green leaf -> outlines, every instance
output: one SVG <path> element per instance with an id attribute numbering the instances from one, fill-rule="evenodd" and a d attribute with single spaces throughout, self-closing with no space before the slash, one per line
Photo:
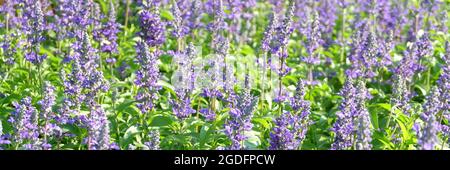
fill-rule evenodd
<path id="1" fill-rule="evenodd" d="M 375 103 L 377 104 L 373 104 L 368 107 L 379 107 L 384 109 L 388 111 L 391 111 L 391 104 L 385 103 Z"/>
<path id="2" fill-rule="evenodd" d="M 258 124 L 262 125 L 264 129 L 270 129 L 271 126 L 267 119 L 263 118 L 254 118 L 252 121 L 256 123 L 257 124 Z"/>
<path id="3" fill-rule="evenodd" d="M 153 126 L 157 126 L 161 127 L 170 125 L 170 123 L 171 125 L 173 121 L 170 117 L 163 115 L 156 115 L 152 120 L 150 125 Z"/>
<path id="4" fill-rule="evenodd" d="M 253 48 L 248 45 L 244 45 L 241 49 L 241 54 L 246 55 L 254 55 L 254 51 Z"/>
<path id="5" fill-rule="evenodd" d="M 126 146 L 131 143 L 135 135 L 139 133 L 139 131 L 137 127 L 136 126 L 132 126 L 128 128 L 125 133 L 121 142 L 122 144 L 122 146 Z"/>
<path id="6" fill-rule="evenodd" d="M 371 122 L 374 128 L 378 130 L 379 128 L 378 114 L 375 112 L 371 112 L 373 113 L 370 113 Z"/>
<path id="7" fill-rule="evenodd" d="M 409 139 L 411 135 L 410 134 L 409 130 L 406 128 L 405 124 L 401 121 L 399 120 L 401 119 L 396 119 L 397 124 L 398 124 L 401 129 L 402 135 L 402 139 L 403 137 L 404 141 Z"/>
<path id="8" fill-rule="evenodd" d="M 251 150 L 258 149 L 258 145 L 259 146 L 261 145 L 261 141 L 259 137 L 258 137 L 260 134 L 260 132 L 254 131 L 248 131 L 244 132 L 244 135 L 248 137 L 247 138 L 244 142 L 244 147 Z"/>
<path id="9" fill-rule="evenodd" d="M 174 20 L 174 17 L 170 11 L 166 10 L 162 10 L 164 9 L 160 10 L 160 13 L 161 17 L 170 21 Z"/>

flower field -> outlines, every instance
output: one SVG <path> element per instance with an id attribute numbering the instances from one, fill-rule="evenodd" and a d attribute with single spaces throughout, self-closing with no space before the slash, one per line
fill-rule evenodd
<path id="1" fill-rule="evenodd" d="M 450 149 L 450 40 L 448 17 L 450 8 L 450 0 L 179 0 L 0 0 L 0 149 L 5 150 L 445 150 Z"/>

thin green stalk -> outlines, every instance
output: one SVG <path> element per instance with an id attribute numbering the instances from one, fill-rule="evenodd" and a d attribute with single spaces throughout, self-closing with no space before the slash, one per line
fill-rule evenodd
<path id="1" fill-rule="evenodd" d="M 262 68 L 261 85 L 261 96 L 260 103 L 261 109 L 264 105 L 265 93 L 265 83 L 266 71 L 267 57 L 267 53 L 265 52 L 263 52 L 263 63 Z"/>
<path id="2" fill-rule="evenodd" d="M 431 68 L 428 68 L 427 73 L 427 88 L 430 89 L 431 89 L 430 83 L 431 75 Z"/>
<path id="3" fill-rule="evenodd" d="M 128 26 L 129 16 L 130 4 L 130 0 L 126 0 L 126 6 L 125 21 L 124 27 L 125 29 L 129 28 L 126 26 Z M 125 30 L 125 36 L 126 38 L 126 33 L 127 33 Z"/>
<path id="4" fill-rule="evenodd" d="M 341 37 L 341 41 L 342 45 L 341 50 L 341 62 L 344 63 L 345 63 L 346 58 L 345 57 L 345 44 L 344 40 L 345 36 L 344 38 L 345 30 L 345 24 L 346 8 L 344 8 L 342 14 L 343 18 L 342 16 L 342 22 Z"/>
<path id="5" fill-rule="evenodd" d="M 9 14 L 10 13 L 6 12 L 6 18 L 5 22 L 6 26 L 5 24 L 6 28 L 6 32 L 8 35 L 9 31 Z"/>

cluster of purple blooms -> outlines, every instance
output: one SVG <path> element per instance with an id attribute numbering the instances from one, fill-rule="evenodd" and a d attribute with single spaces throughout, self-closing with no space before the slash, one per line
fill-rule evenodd
<path id="1" fill-rule="evenodd" d="M 320 67 L 322 51 L 341 45 L 347 79 L 339 94 L 342 98 L 332 129 L 334 139 L 330 149 L 337 150 L 345 149 L 366 150 L 372 149 L 372 132 L 371 121 L 366 104 L 371 98 L 365 82 L 378 79 L 382 70 L 392 73 L 392 107 L 413 118 L 414 110 L 409 106 L 414 96 L 412 89 L 417 74 L 427 69 L 422 62 L 430 60 L 434 53 L 432 37 L 436 31 L 449 32 L 446 25 L 448 13 L 440 8 L 446 2 L 425 0 L 417 6 L 388 0 L 354 1 L 331 1 L 327 0 L 305 1 L 288 0 L 287 2 L 270 0 L 271 9 L 270 22 L 262 36 L 260 51 L 264 58 L 263 69 L 268 69 L 277 76 L 276 86 L 269 90 L 275 94 L 274 100 L 280 111 L 270 135 L 270 149 L 292 150 L 301 148 L 311 124 L 311 105 L 305 98 L 305 84 L 313 84 L 311 69 L 308 81 L 299 80 L 294 95 L 290 97 L 283 80 L 292 70 L 288 65 L 289 55 L 293 53 L 305 64 Z M 61 147 L 52 145 L 57 140 L 74 136 L 61 128 L 66 125 L 75 126 L 88 130 L 81 143 L 93 150 L 120 149 L 114 142 L 119 142 L 111 138 L 110 121 L 107 116 L 108 110 L 102 106 L 105 94 L 111 91 L 104 75 L 102 63 L 105 62 L 113 66 L 119 53 L 118 36 L 121 26 L 117 21 L 116 4 L 110 0 L 107 18 L 102 14 L 100 5 L 92 0 L 58 0 L 50 2 L 46 0 L 9 0 L 1 3 L 0 12 L 6 23 L 0 25 L 7 32 L 1 37 L 2 63 L 15 64 L 17 57 L 22 57 L 33 64 L 30 69 L 30 76 L 32 67 L 49 67 L 46 61 L 48 49 L 43 44 L 51 40 L 56 32 L 58 56 L 63 57 L 61 76 L 63 95 L 60 108 L 56 95 L 58 91 L 50 82 L 45 81 L 39 92 L 39 98 L 25 97 L 20 101 L 12 104 L 14 110 L 8 120 L 12 128 L 12 133 L 4 133 L 0 120 L 0 145 L 9 145 L 16 149 L 49 149 Z M 159 61 L 166 47 L 172 48 L 172 40 L 167 41 L 166 32 L 170 32 L 179 45 L 173 59 L 178 66 L 173 84 L 176 98 L 169 98 L 170 109 L 180 122 L 195 114 L 202 115 L 205 121 L 214 122 L 218 113 L 216 106 L 229 108 L 223 132 L 232 142 L 227 149 L 247 149 L 245 143 L 253 127 L 252 120 L 258 102 L 265 103 L 252 93 L 249 72 L 245 73 L 244 83 L 239 92 L 235 92 L 235 75 L 227 60 L 229 51 L 239 51 L 240 45 L 247 42 L 257 32 L 253 10 L 259 7 L 256 0 L 241 1 L 237 0 L 182 0 L 178 1 L 142 0 L 137 10 L 138 40 L 135 47 L 137 68 L 134 84 L 137 89 L 133 101 L 145 118 L 158 108 L 159 93 L 162 88 L 158 81 L 166 77 L 160 73 Z M 436 86 L 431 87 L 414 128 L 417 133 L 418 149 L 437 149 L 441 135 L 444 139 L 450 137 L 450 126 L 446 124 L 450 119 L 450 45 L 447 41 L 442 71 Z M 203 37 L 203 31 L 209 31 L 211 51 L 217 55 L 205 64 L 211 70 L 196 76 L 196 71 L 203 69 L 193 66 L 199 52 L 191 42 L 184 49 L 184 41 Z M 160 131 L 145 129 L 143 149 L 160 150 Z M 196 111 L 192 104 L 196 91 L 196 81 L 203 78 L 211 80 L 201 86 L 199 96 L 209 101 L 207 108 L 199 102 Z M 402 59 L 395 66 L 391 53 L 396 45 L 405 42 L 407 46 Z M 338 42 L 332 38 L 341 36 L 343 41 L 348 28 L 355 30 L 350 44 L 350 51 L 345 52 L 346 42 Z M 291 35 L 298 37 L 305 49 L 289 51 Z M 168 21 L 161 17 L 160 8 L 169 8 L 173 18 Z M 127 63 L 123 62 L 118 72 L 122 79 L 126 78 Z M 342 24 L 337 27 L 338 11 L 343 13 Z M 351 9 L 353 17 L 345 18 L 347 9 Z M 206 24 L 202 21 L 211 17 L 213 22 Z M 103 54 L 108 54 L 109 58 L 103 61 Z M 341 33 L 334 31 L 338 27 L 343 29 Z M 263 71 L 263 81 L 268 75 Z M 288 104 L 291 110 L 284 110 Z M 267 90 L 262 87 L 262 94 Z M 37 99 L 36 105 L 31 101 Z M 51 6 L 56 2 L 58 6 Z"/>
<path id="2" fill-rule="evenodd" d="M 299 80 L 294 95 L 290 100 L 290 105 L 293 111 L 284 111 L 275 121 L 275 126 L 270 134 L 270 145 L 269 149 L 276 150 L 295 150 L 302 146 L 301 145 L 306 136 L 307 131 L 309 126 L 312 122 L 309 118 L 310 113 L 310 102 L 304 99 L 305 93 L 305 88 L 303 80 Z"/>
<path id="3" fill-rule="evenodd" d="M 112 0 L 110 0 L 110 9 L 107 22 L 103 23 L 102 27 L 94 32 L 94 37 L 98 37 L 96 38 L 100 41 L 101 47 L 101 51 L 104 52 L 112 54 L 117 54 L 118 52 L 118 48 L 117 39 L 118 39 L 117 35 L 119 32 L 119 26 L 120 26 L 116 21 L 116 13 L 114 4 Z"/>
<path id="4" fill-rule="evenodd" d="M 135 98 L 137 102 L 137 106 L 143 114 L 149 114 L 154 107 L 154 103 L 158 98 L 157 92 L 161 87 L 157 84 L 159 79 L 159 68 L 157 62 L 160 55 L 161 55 L 159 51 L 155 51 L 151 52 L 149 47 L 145 41 L 139 41 L 136 46 L 137 54 L 136 58 L 141 67 L 136 73 L 136 78 L 135 82 L 136 86 L 140 88 Z"/>
<path id="5" fill-rule="evenodd" d="M 438 85 L 433 87 L 432 88 L 426 98 L 426 101 L 423 106 L 423 110 L 420 115 L 420 119 L 423 123 L 417 123 L 414 125 L 414 129 L 417 133 L 419 149 L 428 150 L 435 150 L 441 143 L 437 135 L 441 134 L 444 136 L 449 136 L 449 126 L 445 124 L 441 124 L 441 122 L 450 118 L 449 113 L 449 104 L 448 100 L 449 92 L 449 81 L 450 81 L 448 73 L 450 58 L 450 45 L 447 41 L 445 46 L 446 52 L 443 57 L 444 63 L 442 67 L 443 71 L 438 81 L 437 80 Z"/>
<path id="6" fill-rule="evenodd" d="M 43 6 L 40 1 L 25 0 L 21 3 L 23 3 L 23 19 L 21 24 L 22 26 L 21 32 L 26 36 L 25 51 L 25 59 L 34 64 L 40 64 L 46 59 L 46 55 L 39 54 L 40 50 L 40 43 L 45 40 L 45 36 L 43 35 L 45 31 L 47 26 L 44 17 Z"/>
<path id="7" fill-rule="evenodd" d="M 39 139 L 38 112 L 36 108 L 32 106 L 32 102 L 30 97 L 26 97 L 20 101 L 20 103 L 15 102 L 13 104 L 15 108 L 15 112 L 12 112 L 11 116 L 7 121 L 12 124 L 14 128 L 14 132 L 11 136 L 11 141 L 16 145 L 16 149 L 22 148 L 25 149 L 40 149 L 41 145 L 41 141 Z"/>
<path id="8" fill-rule="evenodd" d="M 177 99 L 171 99 L 169 102 L 171 103 L 174 114 L 180 119 L 184 119 L 197 112 L 193 109 L 191 103 L 191 95 L 194 89 L 197 76 L 195 71 L 197 69 L 193 62 L 199 52 L 191 42 L 186 49 L 182 53 L 178 53 L 175 57 L 176 57 L 176 62 L 178 66 L 177 70 L 174 75 L 172 83 L 174 83 L 175 87 L 175 91 Z M 204 112 L 207 114 L 209 113 L 209 109 L 208 112 Z"/>
<path id="9" fill-rule="evenodd" d="M 369 150 L 372 148 L 371 141 L 372 132 L 371 131 L 371 125 L 369 116 L 369 112 L 365 106 L 366 101 L 372 97 L 368 92 L 365 86 L 365 82 L 360 79 L 355 80 L 349 76 L 341 90 L 340 94 L 343 98 L 343 99 L 339 108 L 341 110 L 336 113 L 337 119 L 332 128 L 332 130 L 335 134 L 333 143 L 330 149 L 337 150 L 353 149 L 360 150 Z"/>
<path id="10" fill-rule="evenodd" d="M 51 137 L 55 137 L 60 135 L 62 131 L 60 127 L 54 121 L 53 107 L 55 104 L 55 100 L 54 87 L 47 82 L 45 84 L 45 94 L 42 99 L 38 103 L 40 106 L 40 110 L 36 109 L 32 104 L 32 98 L 28 97 L 24 98 L 18 104 L 17 102 L 13 103 L 15 110 L 11 115 L 11 116 L 7 121 L 12 124 L 14 129 L 14 133 L 7 135 L 1 135 L 1 144 L 14 144 L 15 149 L 38 150 L 47 150 L 53 148 L 49 141 Z"/>
<path id="11" fill-rule="evenodd" d="M 401 63 L 392 71 L 396 74 L 392 77 L 394 78 L 393 91 L 394 96 L 392 98 L 392 102 L 394 107 L 399 109 L 406 114 L 409 114 L 410 110 L 409 101 L 413 96 L 412 92 L 409 90 L 415 74 L 424 70 L 426 70 L 424 66 L 420 64 L 420 61 L 424 59 L 425 56 L 429 55 L 432 50 L 431 42 L 430 42 L 426 34 L 424 34 L 415 42 L 404 52 L 404 56 L 401 61 Z"/>
<path id="12" fill-rule="evenodd" d="M 159 16 L 159 7 L 160 3 L 157 1 L 144 0 L 146 1 L 142 5 L 142 10 L 139 14 L 139 22 L 141 30 L 138 35 L 147 43 L 147 45 L 152 47 L 161 45 L 166 41 L 165 30 L 165 24 L 161 19 Z"/>
<path id="13" fill-rule="evenodd" d="M 383 48 L 385 47 L 379 44 L 386 44 L 384 43 L 390 39 L 379 38 L 377 34 L 371 30 L 373 26 L 370 25 L 370 22 L 367 21 L 362 24 L 362 29 L 357 30 L 353 37 L 352 48 L 348 59 L 353 63 L 349 69 L 345 73 L 353 78 L 363 77 L 364 78 L 371 78 L 376 76 L 377 69 L 382 68 L 391 64 L 391 57 L 389 54 L 390 50 L 388 45 L 387 48 L 389 49 Z"/>
<path id="14" fill-rule="evenodd" d="M 244 87 L 243 92 L 235 96 L 230 103 L 230 109 L 229 114 L 231 116 L 227 120 L 224 125 L 224 131 L 226 135 L 230 138 L 231 142 L 229 149 L 236 150 L 245 149 L 244 142 L 247 138 L 246 133 L 252 130 L 253 125 L 251 121 L 253 116 L 254 111 L 258 102 L 258 97 L 251 94 L 249 87 Z"/>
<path id="15" fill-rule="evenodd" d="M 316 10 L 314 12 L 309 22 L 308 21 L 308 26 L 305 32 L 306 37 L 305 46 L 307 50 L 307 56 L 302 59 L 305 63 L 309 64 L 313 64 L 315 65 L 320 64 L 320 59 L 317 53 L 316 52 L 317 49 L 319 49 L 322 43 L 321 41 L 322 41 L 320 29 L 320 17 Z"/>

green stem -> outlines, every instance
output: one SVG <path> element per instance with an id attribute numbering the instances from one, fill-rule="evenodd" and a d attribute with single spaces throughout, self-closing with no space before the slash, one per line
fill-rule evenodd
<path id="1" fill-rule="evenodd" d="M 431 73 L 431 68 L 428 68 L 427 75 L 427 85 L 428 89 L 431 89 L 430 85 Z"/>
<path id="2" fill-rule="evenodd" d="M 130 4 L 130 0 L 126 0 L 126 8 L 125 21 L 124 28 L 127 29 L 129 17 Z M 125 30 L 125 36 L 127 32 Z"/>
<path id="3" fill-rule="evenodd" d="M 38 79 L 39 84 L 40 92 L 42 96 L 44 95 L 43 92 L 44 92 L 43 85 L 43 81 L 42 72 L 41 68 L 42 64 L 39 64 L 38 67 L 38 71 L 39 81 Z"/>
<path id="4" fill-rule="evenodd" d="M 6 15 L 6 19 L 5 21 L 6 27 L 6 32 L 8 35 L 9 29 L 9 14 L 7 11 Z"/>
<path id="5" fill-rule="evenodd" d="M 345 28 L 345 22 L 346 10 L 344 7 L 342 15 L 343 16 L 342 21 L 341 37 L 342 48 L 341 49 L 341 62 L 344 63 L 345 63 L 345 44 L 344 40 L 345 36 L 344 38 Z"/>
<path id="6" fill-rule="evenodd" d="M 199 113 L 200 105 L 201 100 L 199 98 L 197 101 L 197 112 L 196 110 L 197 115 L 196 113 L 197 121 L 199 119 L 199 115 L 201 114 L 199 114 L 200 112 Z M 199 134 L 200 131 L 198 130 L 200 130 L 198 125 L 197 127 L 196 125 L 196 130 Z"/>
<path id="7" fill-rule="evenodd" d="M 262 68 L 261 85 L 261 96 L 260 103 L 261 109 L 264 105 L 265 93 L 265 84 L 266 70 L 267 54 L 265 51 L 263 54 L 263 63 Z"/>

